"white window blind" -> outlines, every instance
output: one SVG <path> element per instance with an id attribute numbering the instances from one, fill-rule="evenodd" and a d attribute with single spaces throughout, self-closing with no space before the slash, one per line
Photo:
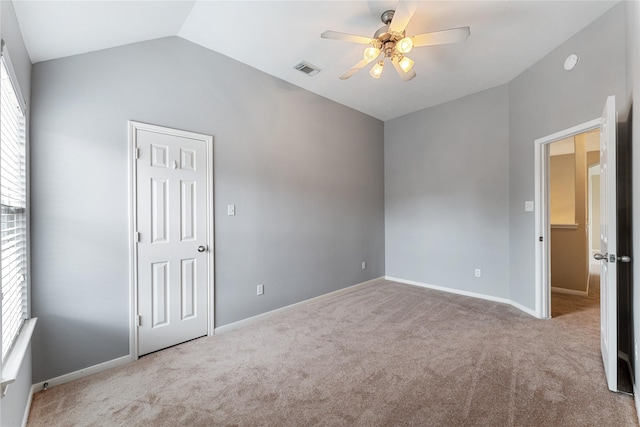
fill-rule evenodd
<path id="1" fill-rule="evenodd" d="M 0 258 L 2 293 L 2 358 L 3 362 L 13 344 L 27 315 L 26 248 L 26 192 L 25 115 L 18 98 L 3 58 L 1 62 L 0 101 Z"/>

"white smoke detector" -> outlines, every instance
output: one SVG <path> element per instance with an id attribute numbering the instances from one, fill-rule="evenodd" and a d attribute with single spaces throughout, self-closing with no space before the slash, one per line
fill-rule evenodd
<path id="1" fill-rule="evenodd" d="M 564 63 L 564 68 L 567 72 L 572 70 L 578 65 L 579 61 L 579 56 L 576 54 L 570 54 L 566 59 Z"/>

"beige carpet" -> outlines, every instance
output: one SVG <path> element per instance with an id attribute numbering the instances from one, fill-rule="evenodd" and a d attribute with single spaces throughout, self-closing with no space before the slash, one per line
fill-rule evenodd
<path id="1" fill-rule="evenodd" d="M 587 297 L 553 296 L 555 319 L 541 321 L 505 305 L 380 280 L 343 295 L 329 297 L 276 314 L 265 321 L 210 338 L 202 338 L 142 358 L 137 362 L 35 394 L 29 421 L 29 426 L 171 426 L 254 425 L 277 426 L 336 425 L 385 426 L 638 426 L 632 397 L 607 391 L 599 349 L 598 312 Z"/>

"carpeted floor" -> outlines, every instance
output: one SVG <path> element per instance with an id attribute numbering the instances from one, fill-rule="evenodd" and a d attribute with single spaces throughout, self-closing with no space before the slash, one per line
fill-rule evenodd
<path id="1" fill-rule="evenodd" d="M 598 308 L 589 302 L 594 298 L 553 294 L 553 320 L 539 320 L 505 305 L 381 280 L 338 296 L 331 296 L 275 314 L 267 320 L 213 337 L 199 339 L 143 357 L 137 362 L 35 394 L 28 426 L 210 426 L 214 425 L 281 426 L 333 425 L 386 426 L 638 426 L 632 397 L 607 391 L 599 349 Z"/>

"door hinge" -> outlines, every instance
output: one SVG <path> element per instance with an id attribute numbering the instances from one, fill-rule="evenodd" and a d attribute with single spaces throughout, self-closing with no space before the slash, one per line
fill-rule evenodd
<path id="1" fill-rule="evenodd" d="M 137 316 L 137 326 L 142 326 L 142 319 L 141 315 L 137 315 L 136 318 Z"/>
<path id="2" fill-rule="evenodd" d="M 136 232 L 135 235 L 135 241 L 139 243 L 140 241 L 140 232 Z"/>
<path id="3" fill-rule="evenodd" d="M 135 147 L 137 148 L 134 148 L 134 153 L 133 151 L 134 159 L 139 159 L 140 152 L 139 148 Z"/>
<path id="4" fill-rule="evenodd" d="M 543 242 L 543 236 L 540 236 L 539 239 L 540 242 Z"/>

